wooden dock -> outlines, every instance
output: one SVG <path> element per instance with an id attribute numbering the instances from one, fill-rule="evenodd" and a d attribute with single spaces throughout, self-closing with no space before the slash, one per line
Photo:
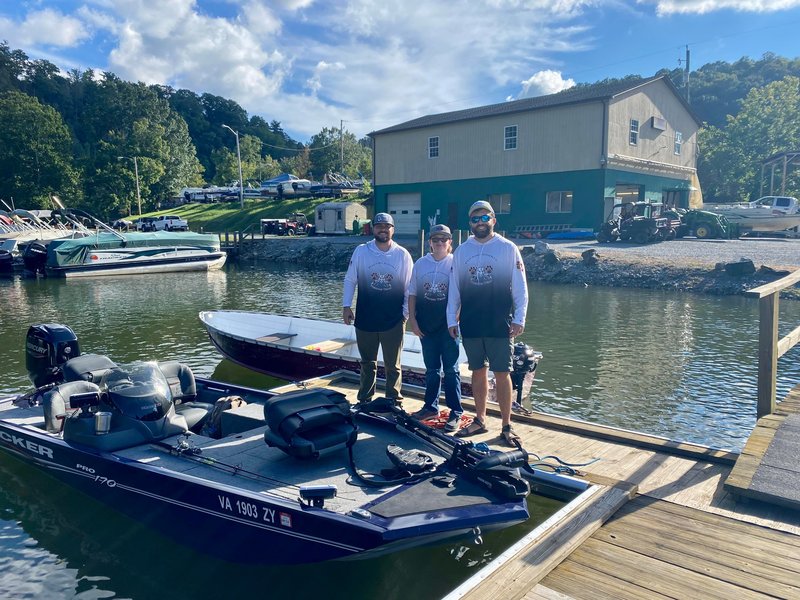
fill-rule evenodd
<path id="1" fill-rule="evenodd" d="M 734 495 L 725 485 L 739 454 L 539 413 L 528 416 L 514 415 L 515 428 L 521 436 L 524 448 L 541 456 L 553 454 L 570 463 L 594 463 L 581 469 L 580 477 L 593 484 L 568 514 L 512 548 L 448 596 L 453 598 L 525 600 L 696 598 L 800 598 L 800 511 Z M 356 377 L 336 374 L 310 383 L 336 387 L 355 403 Z M 499 444 L 500 413 L 490 404 L 489 433 L 471 439 Z M 423 405 L 416 390 L 407 389 L 403 403 L 409 413 Z"/>

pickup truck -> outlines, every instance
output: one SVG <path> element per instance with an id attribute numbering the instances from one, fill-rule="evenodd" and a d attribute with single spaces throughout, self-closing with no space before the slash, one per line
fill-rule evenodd
<path id="1" fill-rule="evenodd" d="M 189 227 L 187 221 L 177 216 L 171 215 L 162 215 L 157 217 L 153 223 L 155 230 L 176 231 L 188 231 Z"/>

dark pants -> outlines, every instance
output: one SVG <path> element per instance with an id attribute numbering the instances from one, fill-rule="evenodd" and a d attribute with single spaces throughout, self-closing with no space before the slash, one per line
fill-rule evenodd
<path id="1" fill-rule="evenodd" d="M 452 411 L 459 415 L 463 413 L 461 402 L 460 374 L 458 369 L 459 343 L 450 335 L 449 330 L 445 329 L 438 333 L 424 335 L 421 340 L 423 360 L 426 367 L 426 382 L 425 407 L 438 411 L 442 379 L 442 371 L 444 374 L 444 392 L 447 405 Z"/>
<path id="2" fill-rule="evenodd" d="M 386 398 L 401 399 L 401 364 L 400 360 L 405 330 L 405 323 L 401 321 L 391 329 L 379 332 L 370 332 L 356 328 L 356 338 L 361 360 L 360 385 L 357 397 L 359 402 L 371 400 L 375 393 L 378 351 L 379 345 L 383 355 L 383 361 L 386 374 Z"/>

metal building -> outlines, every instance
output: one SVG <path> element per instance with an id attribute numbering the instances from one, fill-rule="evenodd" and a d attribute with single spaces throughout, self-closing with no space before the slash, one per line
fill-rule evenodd
<path id="1" fill-rule="evenodd" d="M 467 230 L 467 207 L 477 199 L 489 200 L 497 211 L 498 229 L 510 232 L 545 232 L 566 229 L 596 229 L 615 202 L 630 200 L 661 202 L 684 208 L 700 193 L 696 173 L 698 119 L 667 76 L 578 87 L 555 94 L 427 116 L 373 132 L 375 212 L 386 211 L 394 216 L 397 233 L 413 233 L 436 222 Z"/>

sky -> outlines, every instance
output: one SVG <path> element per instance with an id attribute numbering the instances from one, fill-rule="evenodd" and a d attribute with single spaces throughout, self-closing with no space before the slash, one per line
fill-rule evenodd
<path id="1" fill-rule="evenodd" d="M 692 71 L 709 62 L 760 58 L 768 52 L 789 58 L 799 57 L 800 0 L 6 0 L 0 4 L 0 39 L 34 59 L 46 59 L 64 70 L 111 71 L 123 79 L 213 94 L 235 100 L 251 115 L 279 121 L 291 138 L 304 143 L 325 127 L 340 127 L 359 136 L 422 116 L 561 91 L 575 84 L 628 75 L 653 76 L 659 69 L 683 67 L 688 45 Z"/>

